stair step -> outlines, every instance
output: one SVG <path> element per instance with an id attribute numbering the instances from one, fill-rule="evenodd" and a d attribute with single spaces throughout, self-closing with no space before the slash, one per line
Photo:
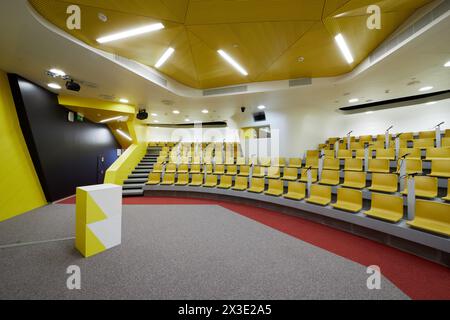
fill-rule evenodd
<path id="1" fill-rule="evenodd" d="M 148 174 L 144 173 L 133 173 L 129 175 L 128 178 L 128 179 L 139 178 L 147 178 L 148 180 Z"/>
<path id="2" fill-rule="evenodd" d="M 141 183 L 137 184 L 124 184 L 123 186 L 123 190 L 136 189 L 142 189 L 144 187 L 145 183 Z"/>
<path id="3" fill-rule="evenodd" d="M 138 178 L 128 179 L 124 181 L 124 184 L 135 184 L 144 183 L 144 184 L 148 181 L 148 177 L 144 178 Z"/>
<path id="4" fill-rule="evenodd" d="M 146 174 L 148 175 L 151 171 L 151 169 L 136 169 L 132 171 L 132 174 Z"/>
<path id="5" fill-rule="evenodd" d="M 122 193 L 123 196 L 142 196 L 144 192 L 141 188 L 140 190 L 123 190 Z"/>
<path id="6" fill-rule="evenodd" d="M 147 170 L 147 169 L 151 171 L 153 168 L 153 166 L 138 165 L 135 169 L 136 170 Z"/>
<path id="7" fill-rule="evenodd" d="M 144 165 L 145 167 L 145 165 L 149 166 L 153 166 L 156 162 L 141 162 L 137 165 Z"/>

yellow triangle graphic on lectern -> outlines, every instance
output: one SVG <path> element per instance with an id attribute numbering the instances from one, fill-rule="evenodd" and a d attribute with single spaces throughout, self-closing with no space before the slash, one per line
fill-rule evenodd
<path id="1" fill-rule="evenodd" d="M 86 213 L 87 215 L 86 224 L 89 224 L 107 219 L 107 216 L 94 200 L 92 198 L 90 194 L 87 194 L 86 208 L 87 212 Z"/>
<path id="2" fill-rule="evenodd" d="M 88 225 L 86 228 L 86 240 L 85 257 L 88 257 L 96 254 L 106 250 L 106 248 L 103 244 L 91 230 Z"/>

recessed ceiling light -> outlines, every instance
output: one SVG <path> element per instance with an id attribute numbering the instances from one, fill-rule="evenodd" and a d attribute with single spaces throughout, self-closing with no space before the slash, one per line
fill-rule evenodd
<path id="1" fill-rule="evenodd" d="M 159 123 L 159 121 L 157 120 L 153 120 L 154 123 Z"/>
<path id="2" fill-rule="evenodd" d="M 173 110 L 172 113 L 175 114 L 180 114 L 180 111 L 176 110 Z"/>
<path id="3" fill-rule="evenodd" d="M 185 122 L 189 122 L 190 120 L 191 119 L 187 118 L 186 117 Z"/>
<path id="4" fill-rule="evenodd" d="M 357 98 L 352 98 L 354 99 L 350 99 L 349 102 L 350 103 L 354 103 L 359 102 L 359 99 Z"/>
<path id="5" fill-rule="evenodd" d="M 427 86 L 420 88 L 419 91 L 422 92 L 428 91 L 433 89 L 433 87 L 431 86 Z"/>
<path id="6" fill-rule="evenodd" d="M 107 16 L 103 13 L 99 12 L 98 15 L 99 20 L 103 21 L 101 22 L 106 22 L 108 20 Z"/>
<path id="7" fill-rule="evenodd" d="M 259 105 L 257 108 L 260 110 L 264 110 L 266 107 L 263 105 Z"/>
<path id="8" fill-rule="evenodd" d="M 59 90 L 60 88 L 61 90 L 61 86 L 59 84 L 53 83 L 49 83 L 48 86 L 49 87 L 53 89 Z"/>
<path id="9" fill-rule="evenodd" d="M 101 120 L 100 123 L 105 123 L 121 119 L 123 117 L 121 116 L 117 116 L 119 117 L 115 117 L 107 119 Z"/>
<path id="10" fill-rule="evenodd" d="M 201 111 L 203 112 L 201 113 L 207 114 L 210 112 L 206 109 L 205 109 Z"/>
<path id="11" fill-rule="evenodd" d="M 48 71 L 50 72 L 57 76 L 62 77 L 66 76 L 66 73 L 63 71 L 59 69 L 53 68 Z"/>
<path id="12" fill-rule="evenodd" d="M 368 111 L 366 112 L 364 113 L 366 114 L 373 114 L 373 111 Z"/>
<path id="13" fill-rule="evenodd" d="M 129 103 L 129 100 L 124 98 L 121 98 L 119 101 L 122 103 Z"/>
<path id="14" fill-rule="evenodd" d="M 342 53 L 348 64 L 350 64 L 354 62 L 354 59 L 348 46 L 342 34 L 339 34 L 335 36 L 335 40 L 337 43 Z"/>
<path id="15" fill-rule="evenodd" d="M 305 58 L 302 56 L 301 56 L 297 58 L 297 62 L 301 63 L 304 62 Z"/>
<path id="16" fill-rule="evenodd" d="M 157 24 L 153 24 L 137 28 L 135 28 L 117 33 L 102 37 L 98 38 L 96 41 L 99 43 L 105 43 L 114 41 L 131 37 L 151 32 L 163 29 L 164 25 L 161 23 L 155 23 Z"/>
<path id="17" fill-rule="evenodd" d="M 449 61 L 445 63 L 444 66 L 445 67 L 450 67 L 450 61 Z"/>
<path id="18" fill-rule="evenodd" d="M 170 57 L 174 52 L 175 50 L 173 48 L 169 47 L 160 58 L 158 61 L 155 65 L 156 68 L 160 68 Z"/>
<path id="19" fill-rule="evenodd" d="M 118 129 L 115 131 L 120 134 L 120 135 L 130 141 L 132 141 L 132 138 L 124 132 L 122 130 Z"/>
<path id="20" fill-rule="evenodd" d="M 224 51 L 222 50 L 218 50 L 217 52 L 231 65 L 243 75 L 246 76 L 248 75 L 248 72 L 241 66 L 230 56 Z"/>
<path id="21" fill-rule="evenodd" d="M 159 115 L 155 113 L 151 113 L 151 116 L 156 117 Z"/>
<path id="22" fill-rule="evenodd" d="M 430 101 L 432 102 L 427 102 L 426 105 L 433 105 L 437 103 L 437 101 Z"/>

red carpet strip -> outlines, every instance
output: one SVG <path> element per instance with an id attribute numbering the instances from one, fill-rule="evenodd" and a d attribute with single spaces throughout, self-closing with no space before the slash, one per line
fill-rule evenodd
<path id="1" fill-rule="evenodd" d="M 173 197 L 131 197 L 123 199 L 123 204 L 128 205 L 219 205 L 234 212 L 318 247 L 365 266 L 376 265 L 380 267 L 381 273 L 412 299 L 441 299 L 450 300 L 450 270 L 445 267 L 413 255 L 365 238 L 297 217 L 291 216 L 273 211 L 229 202 L 200 199 Z M 75 197 L 58 202 L 62 204 L 75 204 Z"/>

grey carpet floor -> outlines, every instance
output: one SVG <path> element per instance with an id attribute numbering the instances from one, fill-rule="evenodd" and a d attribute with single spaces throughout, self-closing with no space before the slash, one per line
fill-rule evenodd
<path id="1" fill-rule="evenodd" d="M 368 290 L 366 286 L 367 275 L 365 267 L 258 223 L 219 206 L 176 205 L 166 206 L 161 205 L 143 206 L 123 206 L 123 232 L 122 245 L 88 259 L 83 259 L 74 248 L 73 240 L 60 241 L 0 249 L 0 299 L 409 299 L 387 279 L 383 277 L 381 290 Z M 74 236 L 74 205 L 49 205 L 0 224 L 0 247 L 6 244 L 63 238 Z M 66 286 L 67 275 L 66 270 L 69 265 L 78 265 L 81 269 L 81 290 L 68 290 Z"/>

